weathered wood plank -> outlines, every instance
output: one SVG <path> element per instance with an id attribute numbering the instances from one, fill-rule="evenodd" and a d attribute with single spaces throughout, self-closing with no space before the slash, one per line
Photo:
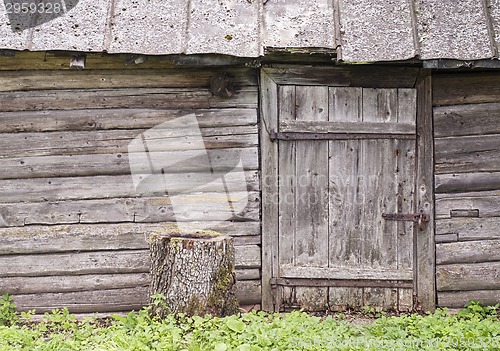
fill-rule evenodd
<path id="1" fill-rule="evenodd" d="M 374 123 L 396 123 L 398 120 L 398 100 L 397 89 L 383 89 L 363 88 L 363 122 Z M 413 127 L 411 131 L 408 132 L 412 133 L 415 132 Z"/>
<path id="2" fill-rule="evenodd" d="M 451 234 L 440 234 L 436 233 L 435 240 L 436 244 L 439 243 L 454 242 L 458 241 L 458 234 L 453 233 Z"/>
<path id="3" fill-rule="evenodd" d="M 0 278 L 0 291 L 13 295 L 39 294 L 52 293 L 63 293 L 85 291 L 116 289 L 122 289 L 149 286 L 151 281 L 151 277 L 149 273 L 138 273 L 132 274 L 107 274 L 85 275 L 72 276 L 68 275 L 33 277 L 8 277 Z M 260 269 L 236 269 L 236 278 L 238 281 L 251 280 L 256 280 L 260 278 Z"/>
<path id="4" fill-rule="evenodd" d="M 149 250 L 127 250 L 123 251 L 105 251 L 61 253 L 32 255 L 16 255 L 0 256 L 0 266 L 4 267 L 0 273 L 0 277 L 28 276 L 69 275 L 98 274 L 142 273 L 149 272 L 150 259 L 149 256 Z"/>
<path id="5" fill-rule="evenodd" d="M 279 264 L 290 264 L 294 262 L 296 227 L 296 194 L 297 178 L 295 178 L 297 142 L 293 141 L 279 141 L 279 177 L 280 181 L 279 188 L 279 249 Z M 280 123 L 295 120 L 296 92 L 295 85 L 279 86 L 279 97 L 278 101 L 279 107 L 278 113 Z M 282 296 L 282 292 L 277 292 L 278 296 Z"/>
<path id="6" fill-rule="evenodd" d="M 283 265 L 281 268 L 281 272 L 280 276 L 284 278 L 297 278 L 320 279 L 329 279 L 376 280 L 413 280 L 413 275 L 412 270 L 396 270 L 390 271 L 382 269 L 347 267 L 333 267 L 329 268 L 315 267 L 299 267 L 288 265 Z"/>
<path id="7" fill-rule="evenodd" d="M 294 176 L 296 180 L 295 201 L 295 217 L 294 264 L 298 266 L 304 266 L 323 267 L 328 266 L 328 245 L 329 225 L 328 221 L 329 211 L 328 195 L 329 191 L 328 168 L 329 145 L 328 141 L 296 141 L 296 147 Z M 296 86 L 295 91 L 296 95 L 295 104 L 296 120 L 305 121 L 328 121 L 329 94 L 327 86 Z M 328 288 L 295 287 L 295 294 L 298 303 L 306 309 L 313 310 L 328 309 Z"/>
<path id="8" fill-rule="evenodd" d="M 348 179 L 358 180 L 357 158 L 359 151 L 359 141 L 329 141 L 329 187 L 329 266 L 334 267 L 347 264 L 356 265 L 359 252 L 358 238 L 360 237 L 359 218 L 360 213 L 353 208 L 359 201 L 355 183 Z M 362 119 L 361 109 L 362 101 L 362 88 L 352 88 L 330 87 L 329 92 L 329 121 L 359 123 Z M 344 311 L 350 308 L 358 308 L 362 306 L 363 288 L 329 287 L 328 292 L 329 309 L 335 311 Z"/>
<path id="9" fill-rule="evenodd" d="M 407 289 L 399 288 L 398 291 L 398 295 L 399 299 L 398 304 L 398 311 L 405 312 L 412 312 L 413 310 L 413 289 Z"/>
<path id="10" fill-rule="evenodd" d="M 369 306 L 381 308 L 385 310 L 398 310 L 398 288 L 373 288 L 363 288 L 363 299 L 362 306 Z"/>
<path id="11" fill-rule="evenodd" d="M 130 174 L 130 158 L 128 153 L 114 153 L 108 154 L 69 155 L 22 157 L 3 158 L 0 170 L 0 179 L 11 179 L 61 177 L 91 176 L 102 175 L 123 175 Z M 257 147 L 214 149 L 207 150 L 207 154 L 214 169 L 226 169 L 232 164 L 236 165 L 240 159 L 244 170 L 255 170 L 259 168 Z M 169 172 L 175 173 L 188 172 L 207 172 L 207 165 L 199 161 L 199 151 L 195 150 L 180 151 L 154 152 L 149 153 L 151 159 L 168 159 L 170 164 L 175 163 L 175 167 L 168 167 Z M 150 165 L 147 158 L 133 158 L 134 171 L 146 172 L 150 170 Z"/>
<path id="12" fill-rule="evenodd" d="M 435 187 L 436 193 L 455 193 L 474 192 L 494 190 L 500 189 L 500 172 L 479 172 L 477 173 L 468 173 L 438 174 L 435 178 Z"/>
<path id="13" fill-rule="evenodd" d="M 493 134 L 490 135 L 454 137 L 440 138 L 435 139 L 436 157 L 436 174 L 452 173 L 500 171 L 500 154 L 498 150 L 500 147 L 500 134 Z"/>
<path id="14" fill-rule="evenodd" d="M 397 119 L 400 124 L 406 123 L 414 125 L 416 124 L 416 118 L 417 114 L 416 107 L 417 93 L 416 89 L 397 89 L 398 98 L 397 96 L 398 102 L 397 101 L 398 109 L 398 115 Z"/>
<path id="15" fill-rule="evenodd" d="M 323 244 L 328 242 L 328 180 L 325 176 L 328 172 L 328 141 L 299 141 L 296 145 L 296 156 L 295 179 L 300 180 L 295 194 L 296 198 L 295 211 L 296 209 L 295 256 L 294 262 L 299 266 L 310 265 L 322 267 L 328 265 L 328 246 Z M 328 87 L 302 87 L 296 86 L 296 120 L 328 120 Z"/>
<path id="16" fill-rule="evenodd" d="M 334 267 L 347 264 L 358 265 L 359 261 L 361 248 L 358 244 L 361 236 L 360 227 L 360 218 L 361 212 L 353 210 L 360 202 L 360 194 L 357 190 L 360 177 L 358 163 L 360 141 L 329 141 L 329 266 Z M 345 122 L 358 123 L 362 121 L 362 88 L 341 88 L 329 88 L 329 121 L 341 123 Z M 330 288 L 330 302 L 342 299 L 342 293 L 347 293 L 346 299 L 351 299 L 352 304 L 360 299 L 359 291 L 346 288 Z M 334 308 L 340 308 L 339 302 L 333 302 Z"/>
<path id="17" fill-rule="evenodd" d="M 7 228 L 0 228 L 0 255 L 53 253 L 75 251 L 119 250 L 135 250 L 148 248 L 147 238 L 149 234 L 161 231 L 168 231 L 177 229 L 175 223 L 155 223 L 151 224 L 135 223 L 114 224 L 110 223 L 89 225 L 77 224 L 71 225 L 34 226 Z M 260 241 L 260 222 L 228 222 L 191 222 L 192 229 L 201 228 L 208 228 L 229 236 L 234 236 L 234 246 L 249 245 L 254 249 L 260 243 L 247 239 L 252 238 Z"/>
<path id="18" fill-rule="evenodd" d="M 0 158 L 31 156 L 88 154 L 111 153 L 127 153 L 129 144 L 145 130 L 109 130 L 107 131 L 59 132 L 45 133 L 26 133 L 20 134 L 16 133 L 0 134 Z M 201 131 L 205 149 L 237 148 L 253 146 L 257 145 L 257 136 L 255 126 L 240 126 L 238 127 L 206 128 Z M 161 129 L 154 131 L 148 131 L 148 138 L 153 146 L 150 151 L 157 152 L 161 151 L 200 150 L 199 142 L 200 135 L 184 135 L 172 130 Z M 195 128 L 192 133 L 196 133 Z M 171 137 L 176 138 L 172 141 Z"/>
<path id="19" fill-rule="evenodd" d="M 421 229 L 415 236 L 416 238 L 415 264 L 414 268 L 416 280 L 415 288 L 418 300 L 421 302 L 423 310 L 428 311 L 433 311 L 436 305 L 435 296 L 435 270 L 434 211 L 434 189 L 433 184 L 434 170 L 434 153 L 432 111 L 432 82 L 430 71 L 426 70 L 422 70 L 420 79 L 417 83 L 417 135 L 418 133 L 416 155 L 419 155 L 416 162 L 417 167 L 416 178 L 416 210 L 424 212 L 430 216 L 430 220 L 422 231 Z"/>
<path id="20" fill-rule="evenodd" d="M 12 255 L 0 256 L 0 264 L 5 268 L 0 273 L 0 277 L 24 277 L 74 275 L 105 274 L 148 273 L 150 268 L 150 258 L 148 249 L 140 249 L 142 250 L 100 251 L 53 253 L 32 255 Z M 237 269 L 257 268 L 261 267 L 260 247 L 256 245 L 235 246 L 235 264 Z"/>
<path id="21" fill-rule="evenodd" d="M 336 67 L 328 66 L 328 67 L 296 65 L 297 66 L 275 64 L 271 67 L 265 67 L 263 70 L 278 84 L 302 85 L 347 86 L 351 86 L 355 87 L 359 86 L 377 88 L 410 88 L 414 87 L 416 77 L 418 73 L 418 69 L 407 67 L 388 67 L 378 66 Z"/>
<path id="22" fill-rule="evenodd" d="M 279 215 L 278 219 L 279 223 L 278 255 L 279 265 L 294 263 L 296 228 L 296 180 L 295 173 L 297 158 L 296 154 L 297 148 L 297 142 L 293 141 L 279 141 L 278 148 L 279 154 L 278 158 L 279 170 Z M 294 85 L 283 85 L 278 88 L 278 115 L 279 123 L 296 120 L 296 90 Z M 282 304 L 290 305 L 291 301 L 287 297 L 291 296 L 291 290 L 295 288 L 278 286 L 274 292 L 275 298 L 275 302 L 276 310 L 281 309 Z"/>
<path id="23" fill-rule="evenodd" d="M 11 71 L 3 72 L 0 76 L 0 92 L 59 89 L 86 89 L 101 88 L 105 89 L 128 88 L 209 88 L 211 77 L 218 72 L 218 68 L 197 68 L 156 69 L 142 70 L 91 70 L 74 71 L 54 70 L 39 71 L 35 70 Z M 224 70 L 233 77 L 235 86 L 257 85 L 256 70 L 249 68 L 233 68 L 229 67 Z"/>
<path id="24" fill-rule="evenodd" d="M 477 73 L 468 72 L 468 73 L 437 74 L 433 76 L 433 84 L 432 88 L 433 92 L 432 101 L 433 105 L 460 105 L 467 104 L 490 103 L 500 102 L 500 74 L 491 72 Z"/>
<path id="25" fill-rule="evenodd" d="M 477 192 L 466 193 L 444 194 L 436 194 L 436 218 L 440 219 L 443 218 L 450 218 L 451 211 L 457 209 L 478 209 L 480 217 L 484 218 L 491 217 L 500 217 L 500 191 L 496 190 L 491 191 Z"/>
<path id="26" fill-rule="evenodd" d="M 198 90 L 177 88 L 133 89 L 114 89 L 64 90 L 42 90 L 23 92 L 8 92 L 0 93 L 0 111 L 26 111 L 47 110 L 51 109 L 56 110 L 103 108 L 146 108 L 150 107 L 182 109 L 203 108 L 227 108 L 231 107 L 248 108 L 257 108 L 257 87 L 242 87 L 229 99 L 215 96 L 208 90 Z"/>
<path id="27" fill-rule="evenodd" d="M 237 236 L 233 237 L 233 241 L 235 246 L 251 245 L 257 245 L 261 246 L 260 222 L 237 222 L 245 225 L 240 228 Z M 220 224 L 214 223 L 214 227 L 223 228 Z M 245 232 L 245 227 L 252 228 L 247 230 L 249 232 Z M 257 234 L 253 234 L 251 229 L 254 229 Z M 231 222 L 227 221 L 227 223 L 238 223 L 236 222 Z M 239 229 L 237 226 L 235 230 Z M 249 223 L 252 226 L 248 226 Z M 249 233 L 251 235 L 245 235 Z M 220 230 L 216 230 L 220 232 Z"/>
<path id="28" fill-rule="evenodd" d="M 149 287 L 137 287 L 133 288 L 101 290 L 59 293 L 45 293 L 14 295 L 14 302 L 20 311 L 24 311 L 35 309 L 37 313 L 49 312 L 55 308 L 68 307 L 70 312 L 75 313 L 112 312 L 138 310 L 147 305 L 149 301 Z M 260 303 L 260 282 L 255 280 L 249 280 L 247 281 L 241 281 L 236 284 L 236 296 L 241 304 L 256 304 Z"/>
<path id="29" fill-rule="evenodd" d="M 72 276 L 49 276 L 27 277 L 4 277 L 0 279 L 0 291 L 13 295 L 72 292 L 132 288 L 149 286 L 150 280 L 151 279 L 149 273 L 146 272 L 142 273 L 106 274 L 95 274 Z"/>
<path id="30" fill-rule="evenodd" d="M 224 66 L 238 64 L 242 65 L 250 60 L 247 59 L 234 58 L 230 59 L 214 55 L 207 55 L 203 57 L 195 55 L 168 55 L 170 56 L 154 55 L 148 56 L 145 62 L 138 64 L 132 64 L 130 54 L 111 54 L 109 55 L 99 52 L 97 53 L 87 53 L 86 66 L 90 69 L 146 70 L 147 69 L 164 69 L 184 67 L 188 67 L 199 68 L 199 66 L 211 66 L 216 64 Z M 54 53 L 41 51 L 37 52 L 23 51 L 17 51 L 14 57 L 10 57 L 4 56 L 0 57 L 0 70 L 4 71 L 17 70 L 72 70 L 69 66 L 70 60 L 72 53 L 68 51 L 64 52 L 59 51 Z"/>
<path id="31" fill-rule="evenodd" d="M 168 121 L 191 114 L 195 114 L 200 128 L 236 126 L 248 126 L 257 124 L 257 109 L 245 109 L 235 108 L 206 110 L 202 109 L 175 110 L 169 109 L 138 109 L 126 108 L 124 109 L 98 109 L 76 110 L 50 110 L 34 111 L 0 112 L 0 133 L 35 132 L 76 131 L 87 131 L 121 129 L 148 129 Z"/>
<path id="32" fill-rule="evenodd" d="M 436 264 L 441 265 L 445 264 L 464 263 L 478 263 L 485 262 L 500 261 L 500 240 L 482 240 L 478 241 L 472 241 L 436 244 Z"/>
<path id="33" fill-rule="evenodd" d="M 131 288 L 149 286 L 151 278 L 149 273 L 137 273 L 133 274 L 107 274 L 89 275 L 67 276 L 50 276 L 28 277 L 4 277 L 0 279 L 0 291 L 13 295 L 38 294 L 49 293 L 62 293 L 73 292 Z M 251 280 L 256 280 L 260 278 L 260 269 L 236 269 L 236 277 L 238 281 Z"/>
<path id="34" fill-rule="evenodd" d="M 500 108 L 500 103 L 491 103 L 487 104 L 479 104 L 433 107 L 435 135 L 437 138 L 441 137 L 473 135 L 500 134 L 500 126 L 499 122 Z"/>
<path id="35" fill-rule="evenodd" d="M 88 291 L 61 293 L 49 293 L 18 295 L 13 296 L 14 301 L 19 311 L 26 311 L 35 309 L 37 313 L 49 312 L 55 308 L 67 307 L 71 313 L 111 312 L 138 310 L 149 303 L 149 287 L 134 287 L 136 288 L 116 289 Z"/>
<path id="36" fill-rule="evenodd" d="M 395 151 L 395 140 L 362 140 L 360 144 L 359 157 L 359 190 L 361 198 L 356 204 L 361 208 L 360 223 L 362 238 L 356 245 L 360 245 L 360 259 L 357 267 L 380 267 L 387 270 L 397 270 L 397 222 L 391 222 L 384 220 L 381 213 L 394 213 L 397 208 L 397 185 L 394 181 L 397 169 L 397 159 L 400 155 Z M 384 122 L 396 124 L 398 115 L 397 98 L 397 89 L 369 89 L 363 88 L 363 105 L 362 110 L 363 122 Z M 368 294 L 374 298 L 379 294 Z M 374 299 L 373 304 L 380 303 Z M 406 185 L 412 187 L 411 182 Z M 366 303 L 371 304 L 368 299 Z"/>
<path id="37" fill-rule="evenodd" d="M 438 265 L 436 267 L 436 271 L 437 291 L 450 291 L 473 290 L 500 290 L 500 261 L 492 262 L 468 264 L 460 264 Z"/>
<path id="38" fill-rule="evenodd" d="M 324 305 L 328 299 L 328 288 L 295 287 L 291 287 L 283 290 L 283 303 L 286 309 L 303 309 L 307 311 L 313 312 L 318 311 L 324 311 L 328 309 L 328 305 Z"/>
<path id="39" fill-rule="evenodd" d="M 240 303 L 240 305 L 244 305 L 259 304 L 261 303 L 262 292 L 261 287 L 261 281 L 257 280 L 248 280 L 242 281 L 237 282 L 236 287 L 236 296 Z"/>
<path id="40" fill-rule="evenodd" d="M 333 311 L 338 312 L 345 311 L 349 309 L 357 309 L 363 305 L 362 299 L 363 297 L 363 288 L 337 287 L 329 287 L 329 309 Z"/>
<path id="41" fill-rule="evenodd" d="M 341 134 L 346 133 L 356 133 L 365 134 L 374 133 L 412 135 L 415 134 L 415 125 L 409 124 L 402 124 L 367 122 L 360 123 L 346 122 L 314 121 L 280 121 L 280 125 L 279 127 L 281 132 L 312 133 L 337 133 Z"/>
<path id="42" fill-rule="evenodd" d="M 109 198 L 153 196 L 165 196 L 169 190 L 178 194 L 185 194 L 189 192 L 221 192 L 225 191 L 220 181 L 214 182 L 224 176 L 225 185 L 234 189 L 245 179 L 248 191 L 259 191 L 260 186 L 257 171 L 248 171 L 243 173 L 239 172 L 224 173 L 220 172 L 211 174 L 207 173 L 185 173 L 177 174 L 173 173 L 153 176 L 144 175 L 142 179 L 146 179 L 135 189 L 131 175 L 117 176 L 67 177 L 39 178 L 31 179 L 16 179 L 0 180 L 0 203 L 56 201 Z M 245 194 L 235 194 L 235 200 L 238 196 L 242 199 Z M 201 195 L 198 200 L 202 199 Z"/>
<path id="43" fill-rule="evenodd" d="M 237 222 L 246 221 L 259 221 L 260 215 L 260 194 L 253 192 L 249 192 L 247 206 L 235 214 L 233 210 L 220 204 L 227 204 L 227 195 L 223 193 L 211 193 L 187 194 L 176 198 L 184 204 L 190 204 L 190 211 L 185 212 L 181 209 L 173 210 L 170 197 L 96 199 L 88 200 L 48 201 L 32 203 L 9 203 L 0 205 L 0 227 L 16 227 L 28 225 L 38 225 L 74 224 L 83 223 L 89 224 L 100 223 L 118 223 L 127 222 L 144 223 L 167 222 L 225 221 L 229 220 Z M 241 194 L 240 203 L 233 200 L 232 204 L 243 204 L 246 199 L 245 194 Z M 214 212 L 213 207 L 219 209 Z"/>
<path id="44" fill-rule="evenodd" d="M 498 227 L 499 225 L 500 218 L 496 217 L 489 217 L 484 218 L 463 218 L 441 219 L 436 220 L 436 234 L 440 236 L 447 235 L 454 235 L 458 241 L 500 239 L 500 232 Z M 480 209 L 480 216 L 484 215 Z"/>
<path id="45" fill-rule="evenodd" d="M 262 193 L 262 276 L 261 283 L 262 295 L 262 309 L 269 311 L 273 311 L 278 308 L 275 304 L 270 283 L 270 279 L 278 275 L 278 268 L 279 264 L 278 253 L 278 222 L 277 220 L 279 211 L 278 204 L 278 144 L 272 142 L 269 137 L 271 132 L 277 130 L 278 122 L 278 86 L 263 69 L 261 72 L 261 87 L 260 91 L 261 105 L 260 142 L 261 151 Z"/>
<path id="46" fill-rule="evenodd" d="M 235 246 L 235 260 L 237 268 L 261 268 L 261 251 L 260 246 L 256 245 L 246 245 L 242 246 Z"/>
<path id="47" fill-rule="evenodd" d="M 363 233 L 361 229 L 361 212 L 354 209 L 362 204 L 363 196 L 362 190 L 358 191 L 362 178 L 358 165 L 360 141 L 336 141 L 330 142 L 329 177 L 330 188 L 329 197 L 329 267 L 335 267 L 348 265 L 357 266 L 361 265 L 361 252 L 363 240 Z"/>
<path id="48" fill-rule="evenodd" d="M 399 153 L 397 160 L 397 170 L 395 173 L 395 182 L 397 189 L 397 198 L 396 203 L 397 213 L 413 213 L 416 208 L 415 180 L 416 160 L 415 142 L 411 141 L 396 141 L 397 153 Z M 397 261 L 398 269 L 414 269 L 415 230 L 418 230 L 414 223 L 397 221 Z M 398 288 L 397 307 L 398 311 L 411 311 L 413 307 L 413 289 Z M 416 114 L 416 104 L 413 103 L 413 114 L 411 106 L 399 105 L 400 112 L 397 118 L 402 118 L 403 112 L 401 109 L 405 109 L 409 116 Z M 390 289 L 386 293 L 391 294 Z"/>
<path id="49" fill-rule="evenodd" d="M 236 278 L 238 282 L 246 281 L 251 280 L 259 280 L 261 277 L 260 271 L 260 267 L 258 268 L 254 268 L 236 269 Z"/>
<path id="50" fill-rule="evenodd" d="M 474 291 L 454 291 L 438 292 L 437 295 L 438 303 L 439 307 L 462 308 L 468 302 L 472 300 L 478 301 L 486 305 L 493 306 L 500 302 L 500 290 L 478 290 Z"/>

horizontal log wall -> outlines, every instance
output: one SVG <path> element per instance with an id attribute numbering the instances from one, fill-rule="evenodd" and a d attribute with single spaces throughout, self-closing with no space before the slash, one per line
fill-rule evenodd
<path id="1" fill-rule="evenodd" d="M 433 90 L 436 166 L 436 251 L 438 303 L 440 306 L 461 307 L 470 300 L 478 300 L 484 303 L 493 305 L 500 302 L 500 202 L 500 74 L 496 72 L 486 72 L 476 73 L 436 74 L 433 78 Z"/>
<path id="2" fill-rule="evenodd" d="M 79 71 L 59 70 L 55 64 L 31 62 L 18 66 L 4 57 L 0 75 L 0 226 L 0 292 L 14 294 L 14 301 L 21 310 L 36 309 L 38 313 L 64 306 L 77 313 L 123 311 L 140 308 L 148 302 L 149 266 L 148 233 L 174 228 L 174 221 L 187 222 L 193 228 L 208 228 L 233 236 L 236 249 L 236 271 L 240 304 L 260 304 L 260 191 L 257 124 L 257 82 L 255 69 L 229 66 L 226 70 L 234 79 L 235 92 L 230 98 L 214 96 L 210 91 L 210 78 L 222 68 L 173 68 L 156 61 L 136 70 L 109 60 L 93 58 L 88 62 L 98 68 Z M 134 155 L 128 153 L 129 143 L 158 124 L 195 114 L 203 139 L 202 145 L 196 135 L 188 135 L 177 143 L 162 143 L 160 149 L 149 150 L 150 158 L 133 160 L 135 169 L 147 176 L 153 159 L 167 160 L 176 167 L 162 178 L 169 186 L 184 187 L 186 192 L 175 196 L 176 200 L 189 205 L 181 212 L 177 211 L 163 184 L 150 183 L 147 187 L 134 187 L 129 162 Z M 207 150 L 214 170 L 221 169 L 226 189 L 246 188 L 249 199 L 243 194 L 240 199 L 245 206 L 235 213 L 229 209 L 213 210 L 229 200 L 217 182 L 207 182 L 207 169 L 196 157 L 202 153 Z M 155 139 L 176 137 L 175 132 L 164 129 L 156 132 Z M 10 65 L 14 68 L 32 64 L 35 70 L 3 70 Z M 237 160 L 241 160 L 243 168 L 228 174 Z M 231 198 L 232 206 L 238 206 L 238 199 Z M 62 61 L 49 56 L 50 63 Z"/>

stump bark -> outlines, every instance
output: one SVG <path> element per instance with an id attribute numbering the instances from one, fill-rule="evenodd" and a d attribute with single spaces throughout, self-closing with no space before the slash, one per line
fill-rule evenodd
<path id="1" fill-rule="evenodd" d="M 151 275 L 150 295 L 153 303 L 153 295 L 162 294 L 165 298 L 165 304 L 161 306 L 152 305 L 153 313 L 161 317 L 169 313 L 185 313 L 189 315 L 204 315 L 209 313 L 215 316 L 224 316 L 237 313 L 240 309 L 235 294 L 234 248 L 232 238 L 213 232 L 203 231 L 190 235 L 175 233 L 159 233 L 150 235 Z"/>

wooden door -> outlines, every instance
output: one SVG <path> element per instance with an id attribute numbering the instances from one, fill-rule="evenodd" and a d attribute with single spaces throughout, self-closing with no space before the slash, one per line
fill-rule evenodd
<path id="1" fill-rule="evenodd" d="M 270 288 L 274 310 L 298 308 L 314 311 L 330 309 L 335 310 L 365 306 L 375 306 L 387 309 L 412 310 L 417 275 L 414 271 L 416 256 L 416 238 L 420 231 L 428 235 L 426 209 L 420 206 L 416 191 L 418 173 L 416 124 L 417 118 L 417 90 L 412 87 L 378 88 L 358 86 L 337 86 L 324 81 L 319 84 L 298 84 L 292 80 L 291 84 L 277 84 L 275 92 L 276 115 L 275 128 L 268 133 L 276 153 L 275 188 L 277 206 L 274 216 L 277 224 L 274 233 L 266 233 L 263 226 L 263 257 L 269 256 L 271 260 Z M 420 230 L 414 222 L 393 220 L 388 215 L 414 214 L 422 212 Z M 264 238 L 272 235 L 269 248 Z"/>

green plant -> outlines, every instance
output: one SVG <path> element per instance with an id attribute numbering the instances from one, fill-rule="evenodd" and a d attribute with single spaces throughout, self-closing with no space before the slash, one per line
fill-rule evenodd
<path id="1" fill-rule="evenodd" d="M 361 310 L 361 312 L 365 315 L 370 317 L 374 317 L 378 318 L 384 316 L 386 313 L 383 309 L 379 307 L 367 306 L 363 306 Z"/>
<path id="2" fill-rule="evenodd" d="M 437 309 L 434 313 L 381 317 L 368 324 L 359 325 L 351 324 L 341 318 L 318 317 L 299 311 L 283 314 L 277 313 L 253 312 L 221 318 L 208 316 L 202 317 L 190 317 L 183 314 L 169 314 L 162 318 L 152 315 L 149 307 L 124 315 L 118 315 L 105 319 L 88 318 L 79 321 L 65 309 L 47 312 L 40 322 L 22 323 L 0 326 L 0 351 L 26 351 L 30 350 L 45 351 L 87 350 L 182 351 L 293 351 L 298 350 L 321 351 L 326 350 L 375 351 L 403 350 L 408 351 L 471 350 L 492 351 L 500 349 L 500 322 L 496 313 L 496 306 L 481 306 L 476 303 L 471 303 L 456 314 L 450 314 L 447 309 Z M 376 307 L 366 312 L 378 313 Z"/>
<path id="3" fill-rule="evenodd" d="M 481 303 L 477 301 L 471 300 L 465 306 L 465 308 L 458 311 L 457 315 L 462 318 L 469 318 L 467 319 L 476 318 L 480 318 L 497 317 L 497 311 L 500 307 L 500 303 L 494 306 L 485 306 L 481 304 Z"/>
<path id="4" fill-rule="evenodd" d="M 13 301 L 13 297 L 6 293 L 1 296 L 0 302 L 0 326 L 9 326 L 14 324 L 18 322 L 18 315 L 16 311 L 16 307 Z"/>

